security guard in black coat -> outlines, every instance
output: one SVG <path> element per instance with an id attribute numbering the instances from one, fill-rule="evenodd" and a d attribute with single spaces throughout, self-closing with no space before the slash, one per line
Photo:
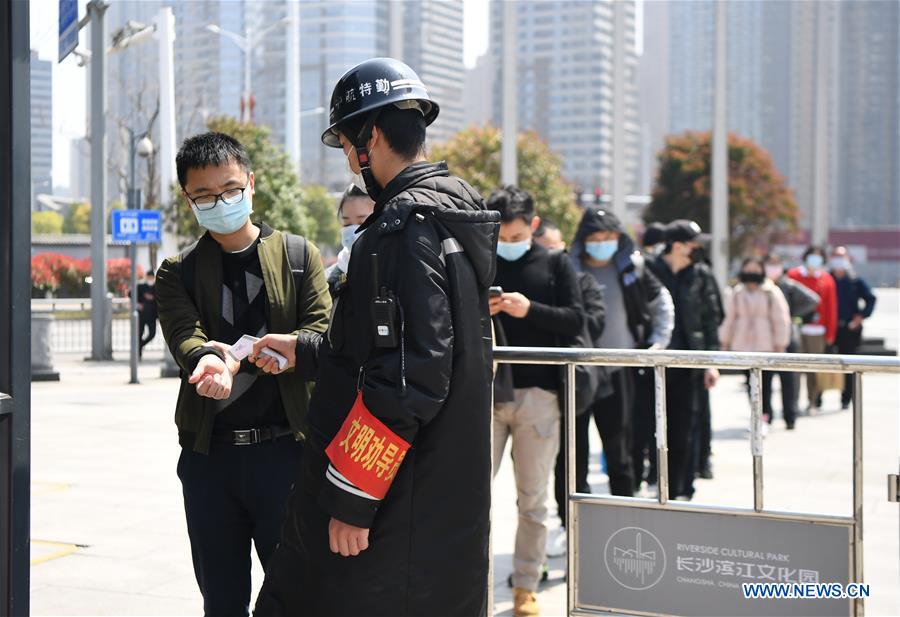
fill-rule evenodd
<path id="1" fill-rule="evenodd" d="M 328 333 L 291 340 L 269 336 L 258 344 L 275 348 L 295 363 L 298 378 L 316 377 L 317 385 L 310 401 L 308 450 L 289 508 L 280 546 L 271 560 L 256 609 L 257 615 L 486 615 L 491 464 L 490 443 L 492 353 L 487 290 L 494 277 L 499 213 L 486 211 L 478 194 L 462 180 L 449 175 L 445 163 L 431 164 L 422 158 L 425 130 L 439 112 L 415 72 L 399 61 L 383 58 L 366 61 L 347 72 L 336 85 L 331 104 L 331 126 L 322 137 L 326 146 L 343 147 L 352 171 L 360 174 L 376 206 L 351 250 L 346 287 L 336 303 Z M 275 368 L 263 359 L 256 362 L 266 371 Z"/>

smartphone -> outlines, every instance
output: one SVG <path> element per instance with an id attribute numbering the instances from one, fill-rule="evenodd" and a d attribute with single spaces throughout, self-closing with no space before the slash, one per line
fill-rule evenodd
<path id="1" fill-rule="evenodd" d="M 501 296 L 504 292 L 502 287 L 498 286 L 493 286 L 489 288 L 489 298 L 496 298 Z"/>

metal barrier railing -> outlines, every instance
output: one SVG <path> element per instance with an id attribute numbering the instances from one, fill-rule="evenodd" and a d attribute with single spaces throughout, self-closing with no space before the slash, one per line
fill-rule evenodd
<path id="1" fill-rule="evenodd" d="M 91 353 L 91 299 L 73 299 L 33 299 L 31 303 L 32 314 L 49 314 L 54 316 L 50 331 L 50 346 L 53 353 Z M 111 302 L 112 308 L 111 339 L 113 352 L 128 352 L 131 346 L 130 317 L 130 300 L 126 298 L 113 298 Z M 144 349 L 150 351 L 162 351 L 165 346 L 160 328 L 157 328 L 157 335 Z"/>
<path id="2" fill-rule="evenodd" d="M 863 485 L 862 376 L 866 373 L 900 374 L 900 359 L 877 356 L 697 351 L 494 347 L 494 361 L 498 363 L 519 364 L 565 365 L 567 381 L 565 395 L 565 424 L 567 449 L 565 458 L 566 468 L 567 516 L 570 522 L 567 557 L 568 585 L 567 594 L 567 615 L 575 612 L 578 581 L 576 562 L 578 549 L 575 504 L 606 503 L 627 504 L 621 498 L 577 493 L 575 473 L 575 437 L 576 365 L 647 367 L 654 369 L 655 385 L 655 420 L 657 447 L 658 507 L 686 511 L 702 511 L 704 506 L 681 504 L 675 507 L 668 505 L 668 460 L 666 402 L 666 368 L 720 368 L 748 370 L 751 402 L 750 439 L 753 468 L 754 507 L 752 513 L 739 508 L 727 509 L 732 513 L 761 514 L 763 510 L 762 374 L 763 370 L 823 373 L 853 373 L 853 474 L 852 517 L 826 517 L 810 514 L 775 514 L 782 518 L 844 521 L 852 524 L 852 564 L 853 582 L 863 582 Z M 863 614 L 862 597 L 853 600 L 853 611 L 858 616 Z"/>

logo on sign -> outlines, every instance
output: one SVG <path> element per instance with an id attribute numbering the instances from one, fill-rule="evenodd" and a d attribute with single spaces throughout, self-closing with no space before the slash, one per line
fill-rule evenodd
<path id="1" fill-rule="evenodd" d="M 662 544 L 656 536 L 643 528 L 635 527 L 624 527 L 611 535 L 605 546 L 605 565 L 610 575 L 618 583 L 629 590 L 645 590 L 654 586 L 661 580 L 666 568 L 666 557 Z"/>
<path id="2" fill-rule="evenodd" d="M 122 217 L 124 218 L 120 218 L 120 230 L 122 234 L 135 234 L 139 233 L 139 224 L 138 219 L 134 218 L 126 218 Z"/>

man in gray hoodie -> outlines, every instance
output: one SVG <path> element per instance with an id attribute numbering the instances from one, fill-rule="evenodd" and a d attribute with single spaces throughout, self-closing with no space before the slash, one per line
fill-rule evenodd
<path id="1" fill-rule="evenodd" d="M 600 338 L 600 347 L 614 349 L 663 349 L 667 347 L 674 325 L 674 306 L 669 292 L 645 266 L 643 257 L 614 214 L 605 210 L 593 208 L 585 211 L 572 246 L 571 258 L 576 271 L 590 273 L 602 288 L 606 311 L 606 325 Z M 643 455 L 640 461 L 632 461 L 633 431 L 635 411 L 635 369 L 613 366 L 610 370 L 612 394 L 596 400 L 587 411 L 593 415 L 602 440 L 607 463 L 610 491 L 614 495 L 633 496 L 636 484 L 636 473 L 643 474 Z"/>

